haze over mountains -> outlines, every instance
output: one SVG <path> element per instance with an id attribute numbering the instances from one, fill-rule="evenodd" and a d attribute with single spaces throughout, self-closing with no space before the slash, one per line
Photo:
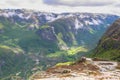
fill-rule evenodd
<path id="1" fill-rule="evenodd" d="M 30 76 L 30 75 L 38 70 L 42 70 L 47 68 L 48 67 L 52 66 L 58 62 L 71 61 L 75 60 L 78 55 L 83 55 L 89 51 L 95 48 L 99 40 L 104 33 L 108 28 L 115 20 L 119 18 L 119 16 L 106 14 L 102 14 L 84 13 L 65 13 L 57 14 L 53 13 L 39 12 L 31 10 L 21 9 L 1 9 L 0 12 L 0 69 L 1 71 L 0 76 L 1 80 L 2 78 L 8 80 L 13 76 L 17 74 L 20 76 L 25 78 Z"/>

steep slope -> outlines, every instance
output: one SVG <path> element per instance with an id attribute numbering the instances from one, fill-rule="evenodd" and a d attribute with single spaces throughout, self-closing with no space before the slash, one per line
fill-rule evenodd
<path id="1" fill-rule="evenodd" d="M 34 65 L 34 61 L 30 59 L 27 55 L 23 54 L 23 53 L 20 49 L 16 48 L 15 50 L 15 48 L 11 48 L 7 46 L 1 45 L 0 46 L 0 79 L 3 80 L 11 80 L 11 77 L 16 75 L 17 73 L 17 76 L 21 76 L 24 77 L 22 76 L 26 77 L 31 76 L 29 75 L 33 72 L 31 71 L 30 70 L 34 67 L 33 63 Z"/>
<path id="2" fill-rule="evenodd" d="M 71 46 L 84 46 L 90 49 L 93 49 L 96 45 L 98 41 L 107 28 L 106 26 L 108 26 L 110 22 L 111 24 L 112 22 L 115 18 L 115 16 L 105 15 L 99 14 L 101 15 L 97 14 L 90 14 L 85 13 L 83 14 L 78 15 L 76 14 L 72 14 L 70 17 L 62 18 L 59 19 L 50 23 L 47 24 L 51 26 L 52 26 L 54 30 L 55 34 L 59 39 L 58 39 L 59 43 L 63 44 L 62 43 L 60 40 L 59 41 L 60 37 L 63 41 L 64 42 L 63 45 L 70 47 Z"/>
<path id="3" fill-rule="evenodd" d="M 10 28 L 8 30 L 7 32 L 11 32 L 12 33 L 5 33 L 10 35 L 7 36 L 16 36 L 12 38 L 15 39 L 15 37 L 21 37 L 22 34 L 24 38 L 20 39 L 17 45 L 18 45 L 24 49 L 25 51 L 29 51 L 30 49 L 34 50 L 35 49 L 31 49 L 35 46 L 34 45 L 39 47 L 40 46 L 44 47 L 46 52 L 52 51 L 52 52 L 56 51 L 55 47 L 57 47 L 62 50 L 65 50 L 71 48 L 69 47 L 78 46 L 84 46 L 90 49 L 93 49 L 101 36 L 105 31 L 107 28 L 106 26 L 111 24 L 112 22 L 118 18 L 118 16 L 112 15 L 99 14 L 81 13 L 66 13 L 60 14 L 48 13 L 36 12 L 36 11 L 21 9 L 23 10 L 18 9 L 14 10 L 14 9 L 7 9 L 3 10 L 0 10 L 0 18 L 1 24 L 5 25 L 6 28 Z M 31 41 L 35 44 L 33 44 L 29 41 L 25 40 L 23 40 L 27 38 L 33 38 Z M 19 32 L 22 32 L 18 35 L 13 34 L 18 31 Z M 12 27 L 10 26 L 16 26 L 16 28 L 14 28 L 10 31 L 10 30 Z M 4 30 L 1 30 L 1 34 L 2 32 L 4 36 L 5 34 Z M 51 43 L 53 46 L 51 49 Z M 34 38 L 31 36 L 35 36 Z M 26 45 L 22 45 L 26 43 Z M 24 35 L 25 33 L 27 36 Z M 31 48 L 28 47 L 29 45 Z M 14 32 L 12 31 L 13 29 L 14 31 Z M 38 49 L 37 52 L 39 51 Z M 52 43 L 50 42 L 54 42 Z M 33 47 L 31 47 L 32 45 Z M 46 48 L 47 46 L 48 48 Z M 48 49 L 49 47 L 50 49 Z M 8 26 L 9 24 L 9 27 Z M 28 36 L 30 37 L 27 37 Z M 39 44 L 41 45 L 38 45 Z"/>
<path id="4" fill-rule="evenodd" d="M 98 45 L 96 49 L 95 56 L 102 57 L 100 58 L 115 60 L 120 61 L 120 19 L 118 20 L 116 20 L 110 27 L 103 36 L 101 40 L 100 40 Z"/>
<path id="5" fill-rule="evenodd" d="M 113 15 L 101 14 L 81 13 L 64 13 L 60 14 L 48 13 L 39 12 L 30 10 L 20 9 L 7 9 L 3 10 L 0 10 L 0 62 L 1 60 L 0 66 L 2 70 L 0 76 L 1 80 L 3 78 L 10 80 L 11 76 L 10 75 L 14 76 L 15 75 L 20 76 L 25 78 L 29 76 L 29 74 L 31 74 L 38 70 L 45 69 L 59 62 L 70 61 L 74 60 L 79 55 L 75 53 L 83 53 L 82 55 L 89 50 L 95 47 L 98 41 L 101 36 L 105 31 L 107 29 L 106 25 L 110 25 L 112 22 L 118 18 L 118 16 Z M 5 63 L 5 65 L 2 64 Z"/>

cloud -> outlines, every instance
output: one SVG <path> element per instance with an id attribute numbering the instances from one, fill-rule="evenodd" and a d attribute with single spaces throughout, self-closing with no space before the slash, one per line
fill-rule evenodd
<path id="1" fill-rule="evenodd" d="M 52 12 L 56 13 L 71 12 L 81 12 L 96 13 L 103 13 L 116 14 L 120 15 L 120 1 L 118 0 L 1 0 L 0 3 L 0 9 L 21 9 L 23 8 L 28 9 L 32 9 L 44 12 Z"/>
<path id="2" fill-rule="evenodd" d="M 119 7 L 120 9 L 120 3 L 116 4 L 115 3 L 115 7 Z"/>
<path id="3" fill-rule="evenodd" d="M 44 3 L 50 5 L 56 5 L 61 6 L 59 5 L 68 6 L 76 6 L 74 7 L 83 6 L 103 6 L 110 5 L 114 4 L 118 2 L 118 0 L 43 0 Z"/>
<path id="4" fill-rule="evenodd" d="M 16 8 L 14 9 L 20 8 L 33 9 L 40 9 L 38 8 L 44 6 L 44 4 L 42 4 L 42 0 L 2 0 L 4 1 L 0 1 L 0 8 L 14 8 L 12 9 Z"/>
<path id="5" fill-rule="evenodd" d="M 21 4 L 21 2 L 17 0 L 18 1 L 13 0 L 9 1 L 11 0 L 7 1 L 4 1 L 10 5 L 15 6 L 20 6 Z"/>

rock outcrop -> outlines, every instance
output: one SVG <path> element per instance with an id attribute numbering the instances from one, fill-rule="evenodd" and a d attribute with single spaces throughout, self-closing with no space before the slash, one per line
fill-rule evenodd
<path id="1" fill-rule="evenodd" d="M 87 58 L 83 60 L 83 58 L 79 61 L 81 62 L 77 62 L 72 64 L 68 66 L 64 65 L 65 66 L 55 66 L 51 68 L 50 68 L 45 72 L 39 72 L 33 75 L 30 79 L 31 80 L 120 80 L 120 69 L 118 69 L 119 63 L 111 61 L 103 61 L 105 60 L 99 61 L 93 61 L 92 59 L 88 58 L 91 60 L 88 60 Z M 88 61 L 91 61 L 92 60 L 93 63 L 88 63 Z"/>

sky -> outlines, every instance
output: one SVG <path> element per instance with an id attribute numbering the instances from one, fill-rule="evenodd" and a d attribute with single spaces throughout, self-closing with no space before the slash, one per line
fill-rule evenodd
<path id="1" fill-rule="evenodd" d="M 102 13 L 115 14 L 120 15 L 120 1 L 118 0 L 1 0 L 0 3 L 0 9 L 22 9 L 20 8 L 31 9 L 36 10 L 44 12 L 52 12 L 56 13 L 71 12 L 81 12 L 96 13 Z"/>

